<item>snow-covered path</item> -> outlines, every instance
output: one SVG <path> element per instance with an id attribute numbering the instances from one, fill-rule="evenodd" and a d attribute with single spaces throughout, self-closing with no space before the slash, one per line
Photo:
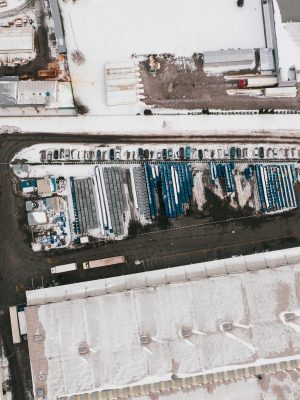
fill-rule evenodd
<path id="1" fill-rule="evenodd" d="M 26 117 L 12 118 L 1 118 L 0 123 L 0 133 L 11 133 L 15 132 L 32 133 L 79 133 L 100 134 L 105 135 L 109 134 L 122 135 L 142 134 L 160 135 L 165 134 L 200 135 L 210 135 L 212 136 L 233 134 L 239 136 L 244 129 L 245 132 L 254 131 L 280 131 L 279 138 L 283 137 L 281 131 L 294 131 L 297 138 L 298 130 L 300 134 L 300 115 L 209 115 L 177 115 L 131 116 L 117 117 L 111 116 L 102 117 L 92 116 L 66 117 L 62 118 L 48 117 L 42 117 L 30 118 Z"/>

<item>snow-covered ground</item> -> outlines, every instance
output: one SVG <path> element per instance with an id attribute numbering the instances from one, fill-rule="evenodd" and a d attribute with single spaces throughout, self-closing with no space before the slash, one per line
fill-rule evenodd
<path id="1" fill-rule="evenodd" d="M 33 378 L 37 379 L 43 365 L 48 365 L 47 386 L 49 398 L 77 393 L 158 381 L 169 379 L 173 373 L 183 377 L 253 365 L 299 357 L 300 347 L 299 335 L 294 327 L 282 322 L 282 313 L 299 312 L 299 290 L 298 286 L 299 264 L 289 266 L 197 280 L 182 280 L 182 275 L 168 270 L 135 275 L 136 290 L 123 290 L 124 278 L 114 278 L 107 280 L 90 282 L 92 295 L 86 298 L 88 283 L 71 286 L 37 291 L 37 298 L 45 292 L 46 303 L 54 296 L 58 302 L 29 307 L 27 313 L 29 343 L 34 367 Z M 44 350 L 38 352 L 33 337 L 39 331 L 45 334 Z M 224 322 L 233 324 L 229 335 L 220 328 Z M 79 356 L 78 349 L 80 345 L 86 346 L 87 354 Z M 142 345 L 139 338 L 145 334 L 149 339 L 148 345 Z M 280 265 L 287 263 L 283 254 L 278 259 Z M 183 329 L 191 334 L 187 339 L 182 336 Z M 197 264 L 198 270 L 207 265 Z M 160 282 L 163 276 L 168 284 Z M 59 300 L 60 295 L 69 301 Z M 31 300 L 36 295 L 30 292 Z M 104 294 L 111 289 L 114 293 Z M 265 256 L 257 255 L 257 260 Z"/>
<path id="2" fill-rule="evenodd" d="M 106 107 L 106 90 L 104 76 L 104 67 L 107 62 L 127 62 L 133 54 L 140 55 L 163 53 L 172 53 L 178 56 L 185 56 L 190 57 L 196 52 L 233 48 L 257 48 L 265 46 L 261 4 L 261 0 L 253 0 L 245 2 L 244 8 L 237 7 L 235 0 L 179 0 L 175 2 L 171 0 L 122 0 L 89 0 L 74 2 L 61 0 L 60 4 L 64 20 L 64 25 L 69 56 L 69 62 L 75 97 L 79 98 L 89 109 L 91 114 L 95 115 L 122 114 L 135 114 L 141 110 L 141 105 Z M 71 60 L 71 53 L 78 48 L 85 57 L 85 64 L 78 65 Z M 83 20 L 88 25 L 88 29 L 82 29 Z"/>
<path id="3" fill-rule="evenodd" d="M 8 361 L 4 354 L 4 349 L 3 351 L 1 340 L 0 343 L 0 391 L 4 389 L 4 393 L 3 400 L 11 400 L 12 398 L 11 392 L 9 390 L 9 386 L 8 388 L 7 382 L 10 378 L 9 372 Z M 1 395 L 0 393 L 0 397 L 1 399 Z"/>
<path id="4" fill-rule="evenodd" d="M 24 133 L 58 133 L 62 134 L 71 133 L 82 133 L 98 135 L 107 135 L 108 133 L 117 136 L 121 134 L 130 136 L 134 134 L 139 135 L 149 134 L 154 135 L 168 135 L 172 133 L 183 136 L 187 134 L 200 137 L 204 134 L 207 135 L 224 137 L 229 133 L 238 137 L 244 132 L 249 133 L 249 141 L 251 141 L 251 136 L 259 136 L 261 131 L 274 132 L 274 134 L 279 140 L 283 139 L 285 134 L 290 134 L 291 131 L 295 132 L 295 137 L 299 136 L 300 115 L 270 115 L 264 114 L 260 115 L 256 112 L 257 115 L 155 115 L 150 117 L 144 116 L 124 116 L 116 118 L 115 116 L 87 116 L 56 118 L 50 117 L 37 117 L 33 118 L 21 117 L 17 119 L 12 117 L 1 117 L 0 134 L 17 132 Z M 172 114 L 175 113 L 173 109 Z"/>

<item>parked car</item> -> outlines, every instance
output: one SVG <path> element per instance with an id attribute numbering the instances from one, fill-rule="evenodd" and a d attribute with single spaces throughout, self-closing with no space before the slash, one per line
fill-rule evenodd
<path id="1" fill-rule="evenodd" d="M 179 150 L 179 157 L 180 159 L 184 159 L 185 153 L 184 147 L 180 147 Z"/>
<path id="2" fill-rule="evenodd" d="M 47 151 L 44 150 L 40 151 L 40 161 L 43 162 L 45 161 L 46 157 L 46 152 Z"/>
<path id="3" fill-rule="evenodd" d="M 78 160 L 79 158 L 79 151 L 77 149 L 73 149 L 71 153 L 71 156 L 73 160 Z"/>
<path id="4" fill-rule="evenodd" d="M 274 157 L 277 157 L 278 155 L 278 149 L 277 148 L 273 148 L 273 153 Z"/>
<path id="5" fill-rule="evenodd" d="M 149 150 L 147 149 L 145 149 L 143 153 L 143 155 L 145 159 L 149 159 Z"/>
<path id="6" fill-rule="evenodd" d="M 259 156 L 259 149 L 257 148 L 255 148 L 253 152 L 253 157 L 256 158 Z"/>
<path id="7" fill-rule="evenodd" d="M 247 158 L 248 156 L 248 150 L 245 146 L 245 148 L 243 148 L 242 153 L 243 158 Z"/>
<path id="8" fill-rule="evenodd" d="M 169 160 L 173 159 L 173 149 L 172 148 L 168 148 L 168 152 L 167 150 L 168 154 L 168 159 L 171 159 Z"/>
<path id="9" fill-rule="evenodd" d="M 240 159 L 241 157 L 241 150 L 238 146 L 236 149 L 236 157 Z"/>
<path id="10" fill-rule="evenodd" d="M 264 158 L 264 148 L 263 147 L 259 147 L 259 156 L 260 158 Z"/>
<path id="11" fill-rule="evenodd" d="M 96 159 L 97 161 L 101 160 L 101 151 L 102 150 L 98 149 L 96 151 Z"/>
<path id="12" fill-rule="evenodd" d="M 116 151 L 116 158 L 118 161 L 121 157 L 121 152 L 118 148 Z"/>
<path id="13" fill-rule="evenodd" d="M 53 157 L 56 161 L 59 157 L 59 153 L 58 150 L 54 150 L 53 155 Z"/>
<path id="14" fill-rule="evenodd" d="M 61 148 L 59 152 L 59 157 L 60 159 L 64 159 L 65 152 L 63 148 Z"/>
<path id="15" fill-rule="evenodd" d="M 161 151 L 157 151 L 157 159 L 160 160 L 161 160 L 162 156 Z"/>
<path id="16" fill-rule="evenodd" d="M 143 148 L 138 148 L 138 159 L 143 159 L 144 153 L 144 152 Z"/>
<path id="17" fill-rule="evenodd" d="M 198 151 L 198 157 L 201 161 L 203 158 L 203 151 L 204 150 L 200 149 Z"/>
<path id="18" fill-rule="evenodd" d="M 65 149 L 65 159 L 68 160 L 70 159 L 70 149 Z"/>
<path id="19" fill-rule="evenodd" d="M 164 148 L 162 151 L 162 157 L 165 161 L 167 158 L 167 149 Z"/>
<path id="20" fill-rule="evenodd" d="M 48 162 L 52 161 L 52 151 L 50 150 L 48 150 L 46 154 L 46 159 Z"/>
<path id="21" fill-rule="evenodd" d="M 185 155 L 186 153 L 186 159 L 189 160 L 190 160 L 191 156 L 191 147 L 190 146 L 186 146 L 186 150 Z"/>
<path id="22" fill-rule="evenodd" d="M 237 6 L 239 7 L 243 7 L 244 5 L 244 0 L 237 0 Z"/>
<path id="23" fill-rule="evenodd" d="M 115 158 L 115 150 L 114 149 L 110 149 L 109 154 L 109 158 L 112 162 Z"/>

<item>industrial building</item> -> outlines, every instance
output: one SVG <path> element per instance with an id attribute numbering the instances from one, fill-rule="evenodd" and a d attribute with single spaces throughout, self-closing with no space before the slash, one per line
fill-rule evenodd
<path id="1" fill-rule="evenodd" d="M 15 65 L 27 63 L 35 58 L 34 34 L 35 34 L 34 28 L 31 26 L 16 27 L 12 26 L 14 27 L 0 28 L 0 60 L 3 65 Z"/>
<path id="2" fill-rule="evenodd" d="M 19 80 L 18 77 L 2 77 L 0 80 L 0 107 L 44 107 L 48 109 L 74 109 L 72 90 L 70 82 L 61 82 L 54 80 Z"/>
<path id="3" fill-rule="evenodd" d="M 227 67 L 231 69 L 234 68 L 238 68 L 238 70 L 247 69 L 253 69 L 255 65 L 255 54 L 254 49 L 229 49 L 231 50 L 208 51 L 204 52 L 203 56 L 204 68 L 217 67 Z"/>
<path id="4" fill-rule="evenodd" d="M 28 333 L 28 341 L 35 398 L 62 399 L 84 399 L 88 396 L 97 399 L 111 399 L 158 394 L 169 390 L 179 392 L 191 388 L 196 389 L 208 383 L 222 383 L 256 376 L 299 368 L 299 322 L 300 318 L 299 301 L 300 247 L 285 250 L 239 257 L 180 267 L 44 289 L 27 292 L 26 318 Z"/>

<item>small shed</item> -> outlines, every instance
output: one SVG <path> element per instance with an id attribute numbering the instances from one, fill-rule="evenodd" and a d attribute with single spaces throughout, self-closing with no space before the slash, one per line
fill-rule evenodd
<path id="1" fill-rule="evenodd" d="M 273 49 L 269 48 L 262 48 L 259 50 L 260 60 L 260 70 L 263 71 L 271 71 L 271 72 L 275 71 L 275 63 Z"/>
<path id="2" fill-rule="evenodd" d="M 255 62 L 255 53 L 254 49 L 228 49 L 230 50 L 208 51 L 204 52 L 203 57 L 204 63 L 204 67 L 213 67 L 228 66 L 243 65 L 247 65 L 251 64 Z"/>

